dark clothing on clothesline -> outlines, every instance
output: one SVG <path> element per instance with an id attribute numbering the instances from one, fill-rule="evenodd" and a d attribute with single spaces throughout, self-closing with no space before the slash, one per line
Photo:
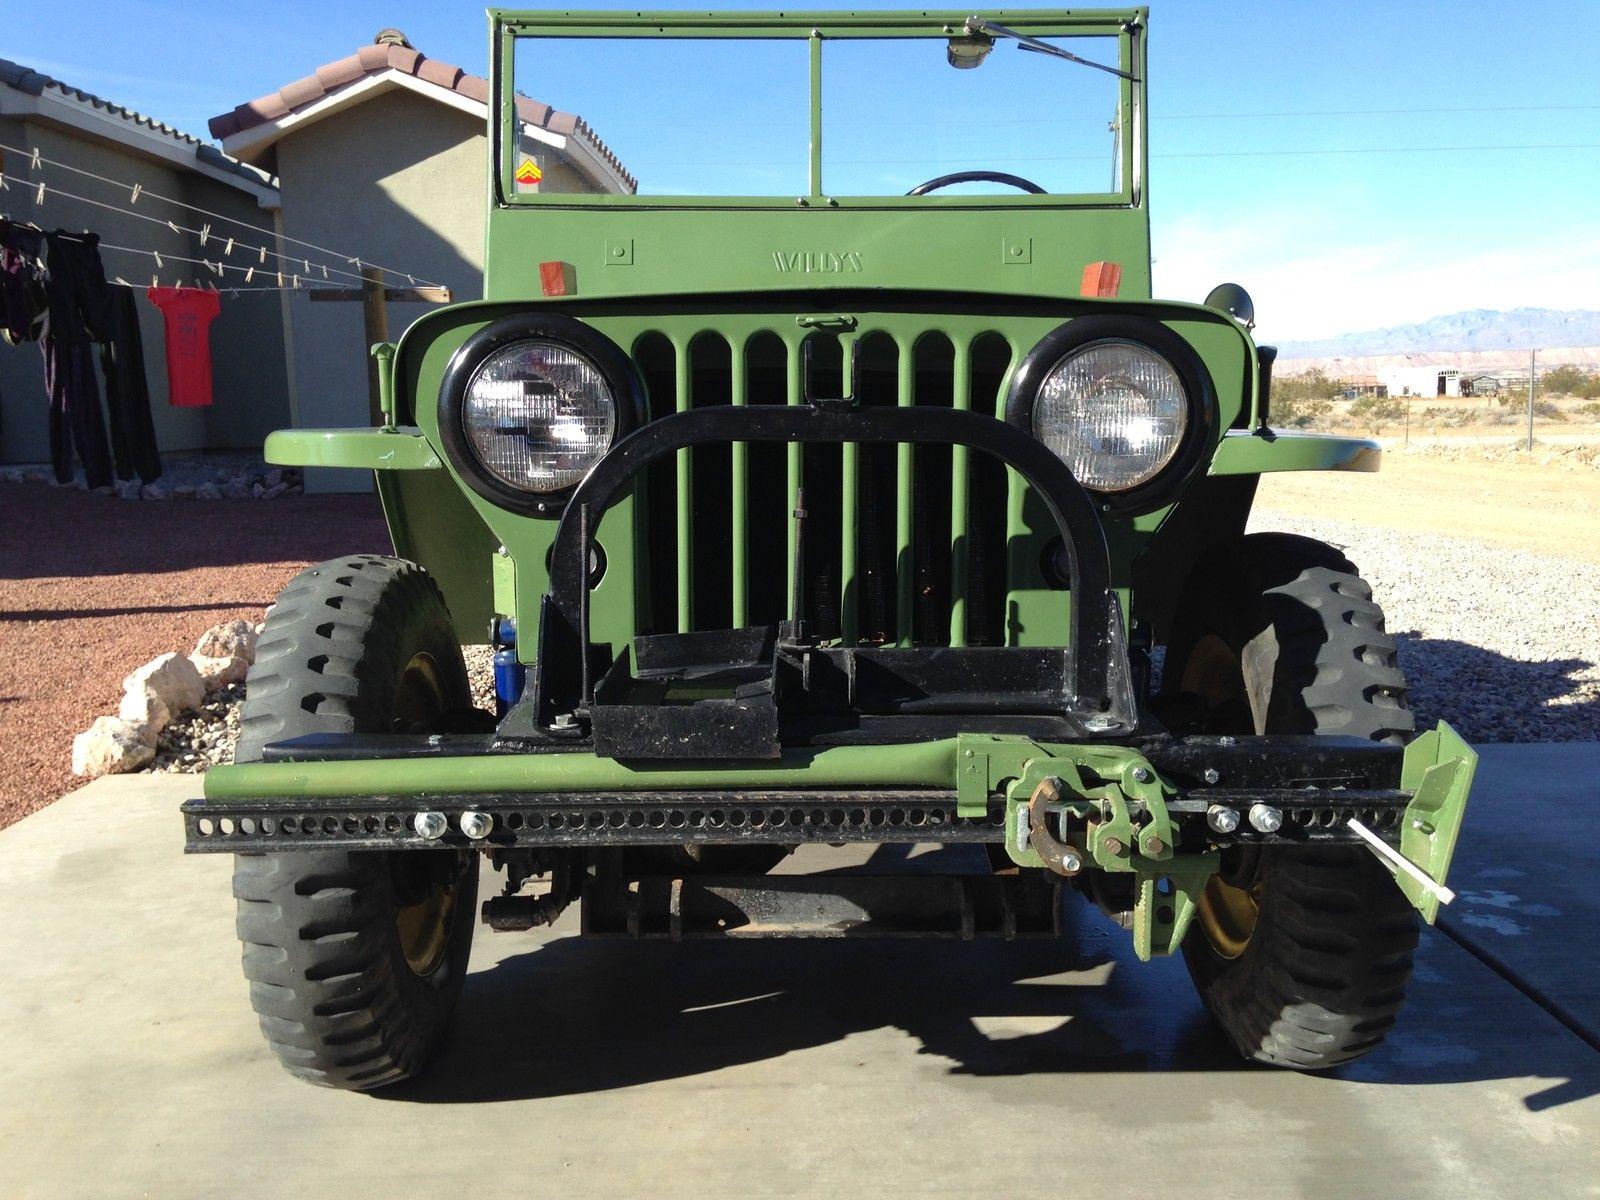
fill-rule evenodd
<path id="1" fill-rule="evenodd" d="M 160 459 L 151 415 L 138 318 L 131 288 L 107 284 L 95 233 L 48 232 L 0 218 L 0 335 L 13 344 L 32 339 L 40 342 L 49 407 L 47 424 L 54 475 L 63 484 L 72 479 L 74 451 L 83 464 L 88 487 L 110 485 L 114 460 L 116 477 L 150 482 L 161 476 Z M 99 344 L 111 436 L 108 444 L 92 347 Z"/>
<path id="2" fill-rule="evenodd" d="M 47 328 L 40 341 L 44 359 L 45 386 L 49 394 L 48 433 L 54 474 L 58 483 L 67 484 L 73 477 L 74 448 L 84 467 L 86 485 L 91 489 L 112 484 L 112 464 L 100 409 L 100 398 L 90 343 L 70 340 L 57 336 Z"/>
<path id="3" fill-rule="evenodd" d="M 127 285 L 114 285 L 109 290 L 109 338 L 101 347 L 102 370 L 106 381 L 107 403 L 112 448 L 119 478 L 127 478 L 134 472 L 147 484 L 161 476 L 161 465 L 151 413 L 141 336 L 134 290 Z"/>
<path id="4" fill-rule="evenodd" d="M 45 332 L 40 340 L 45 363 L 45 382 L 49 397 L 49 435 L 53 469 L 58 484 L 71 482 L 74 450 L 83 464 L 86 484 L 91 489 L 112 483 L 112 462 L 101 413 L 101 400 L 91 352 L 92 331 L 104 336 L 105 304 L 101 297 L 106 285 L 95 241 L 68 237 L 57 231 L 46 235 L 48 276 L 46 286 L 48 313 Z"/>
<path id="5" fill-rule="evenodd" d="M 42 231 L 0 219 L 0 335 L 13 344 L 36 339 L 39 332 L 39 320 L 46 308 L 44 284 L 45 272 L 43 263 L 44 235 Z"/>

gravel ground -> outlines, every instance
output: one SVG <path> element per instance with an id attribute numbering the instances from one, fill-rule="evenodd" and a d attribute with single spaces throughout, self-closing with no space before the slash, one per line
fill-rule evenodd
<path id="1" fill-rule="evenodd" d="M 71 738 L 99 715 L 116 712 L 123 676 L 160 653 L 191 650 L 201 631 L 223 620 L 240 616 L 255 620 L 288 578 L 305 565 L 350 551 L 389 552 L 389 538 L 374 496 L 282 496 L 272 501 L 178 501 L 136 504 L 43 483 L 0 483 L 0 740 L 6 758 L 0 772 L 0 827 L 11 823 L 83 782 L 69 773 Z"/>
<path id="2" fill-rule="evenodd" d="M 1590 741 L 1600 737 L 1600 566 L 1578 560 L 1489 546 L 1472 540 L 1258 510 L 1252 515 L 1251 530 L 1277 530 L 1319 538 L 1343 549 L 1368 580 L 1386 614 L 1387 628 L 1398 635 L 1400 661 L 1411 685 L 1411 703 L 1421 728 L 1443 718 L 1472 742 Z"/>

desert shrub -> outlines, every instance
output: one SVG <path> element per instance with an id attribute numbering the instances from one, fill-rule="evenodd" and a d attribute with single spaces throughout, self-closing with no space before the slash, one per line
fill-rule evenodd
<path id="1" fill-rule="evenodd" d="M 1283 427 L 1305 427 L 1328 416 L 1332 407 L 1332 401 L 1341 394 L 1345 386 L 1342 381 L 1330 378 L 1318 367 L 1300 374 L 1273 379 L 1270 405 L 1273 424 Z"/>
<path id="2" fill-rule="evenodd" d="M 1586 399 L 1600 399 L 1600 373 L 1586 371 L 1576 366 L 1562 365 L 1550 369 L 1541 375 L 1538 382 L 1539 389 L 1544 390 L 1553 395 L 1563 395 Z"/>
<path id="3" fill-rule="evenodd" d="M 1355 400 L 1350 407 L 1351 417 L 1372 427 L 1380 429 L 1386 425 L 1400 421 L 1405 416 L 1406 408 L 1404 402 L 1395 398 L 1368 396 Z"/>

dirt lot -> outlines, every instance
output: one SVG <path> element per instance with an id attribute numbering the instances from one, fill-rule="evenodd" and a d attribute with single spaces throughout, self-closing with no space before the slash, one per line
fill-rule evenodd
<path id="1" fill-rule="evenodd" d="M 388 537 L 375 499 L 367 497 L 287 496 L 269 501 L 123 501 L 41 484 L 0 484 L 0 726 L 5 758 L 0 773 L 0 827 L 13 822 L 75 786 L 69 771 L 70 736 L 98 715 L 115 711 L 123 675 L 160 652 L 190 650 L 198 634 L 213 622 L 241 615 L 255 619 L 292 573 L 309 563 L 351 551 L 389 552 Z"/>
<path id="2" fill-rule="evenodd" d="M 1273 510 L 1364 525 L 1441 534 L 1600 564 L 1600 470 L 1543 469 L 1537 465 L 1449 459 L 1391 448 L 1386 451 L 1379 476 L 1355 473 L 1294 473 L 1266 476 L 1258 494 L 1258 503 Z"/>

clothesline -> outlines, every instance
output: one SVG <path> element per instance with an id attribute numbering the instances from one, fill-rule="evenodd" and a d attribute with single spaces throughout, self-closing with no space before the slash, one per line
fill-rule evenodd
<path id="1" fill-rule="evenodd" d="M 37 149 L 27 150 L 0 142 L 0 151 L 25 156 L 34 170 L 42 164 L 57 167 L 129 192 L 131 205 L 144 197 L 170 204 L 209 217 L 248 229 L 284 243 L 292 243 L 323 254 L 330 255 L 356 267 L 371 266 L 416 285 L 443 286 L 436 281 L 325 247 L 201 207 L 145 190 L 141 184 L 131 184 L 92 172 L 65 162 L 44 157 Z M 131 215 L 142 216 L 128 209 L 102 205 Z M 21 177 L 13 177 L 26 186 L 39 187 L 38 183 L 27 182 Z M 302 261 L 283 255 L 285 261 Z M 0 171 L 0 182 L 7 177 Z M 197 236 L 202 231 L 188 230 Z M 260 252 L 263 247 L 250 247 Z M 265 252 L 269 254 L 278 254 L 274 250 Z M 162 224 L 173 225 L 162 220 Z"/>
<path id="2" fill-rule="evenodd" d="M 335 274 L 365 282 L 364 276 L 340 267 L 311 262 L 308 258 L 294 257 L 247 243 L 237 243 L 234 239 L 212 234 L 208 226 L 198 230 L 179 225 L 175 222 L 135 211 L 125 207 L 70 192 L 45 182 L 0 173 L 0 190 L 6 190 L 12 182 L 35 195 L 36 203 L 41 203 L 47 193 L 164 227 L 180 234 L 189 234 L 199 238 L 202 249 L 213 236 L 223 247 L 222 254 L 226 255 L 236 249 L 257 257 L 259 265 L 264 265 L 268 256 L 290 263 L 303 263 L 307 275 L 320 271 L 324 280 Z"/>
<path id="3" fill-rule="evenodd" d="M 154 257 L 159 267 L 168 260 L 204 266 L 213 270 L 234 270 L 247 272 L 245 281 L 248 285 L 256 268 L 243 268 L 230 264 L 221 264 L 134 247 L 128 247 L 102 242 L 98 243 L 99 249 Z M 220 287 L 208 280 L 190 285 L 196 288 L 205 287 L 211 290 L 226 291 L 231 294 L 243 291 L 294 291 L 303 290 L 305 286 L 298 275 L 290 275 L 291 282 L 274 286 L 226 286 Z M 275 276 L 281 280 L 284 276 L 283 272 L 263 269 L 259 272 L 267 277 Z M 135 286 L 118 275 L 113 281 L 128 286 Z M 151 286 L 160 286 L 157 276 L 153 276 Z M 174 286 L 185 286 L 180 283 Z"/>
<path id="4" fill-rule="evenodd" d="M 182 256 L 152 251 L 136 251 L 153 254 L 159 259 L 166 258 L 204 265 L 214 270 L 218 268 L 245 271 L 259 268 L 262 274 L 281 274 L 278 269 L 264 267 L 266 257 L 271 256 L 290 262 L 303 262 L 308 275 L 320 270 L 323 279 L 328 279 L 331 273 L 344 275 L 365 283 L 364 277 L 358 274 L 300 259 L 292 259 L 260 247 L 240 245 L 240 249 L 256 252 L 259 260 L 254 268 L 221 263 L 221 256 L 216 260 L 186 258 Z M 134 212 L 116 205 L 71 193 L 41 181 L 25 182 L 10 178 L 36 194 L 37 202 L 42 202 L 44 194 L 51 194 L 160 225 L 180 233 L 200 233 L 157 218 Z M 235 245 L 230 240 L 224 250 Z M 9 178 L 0 175 L 0 182 Z"/>

